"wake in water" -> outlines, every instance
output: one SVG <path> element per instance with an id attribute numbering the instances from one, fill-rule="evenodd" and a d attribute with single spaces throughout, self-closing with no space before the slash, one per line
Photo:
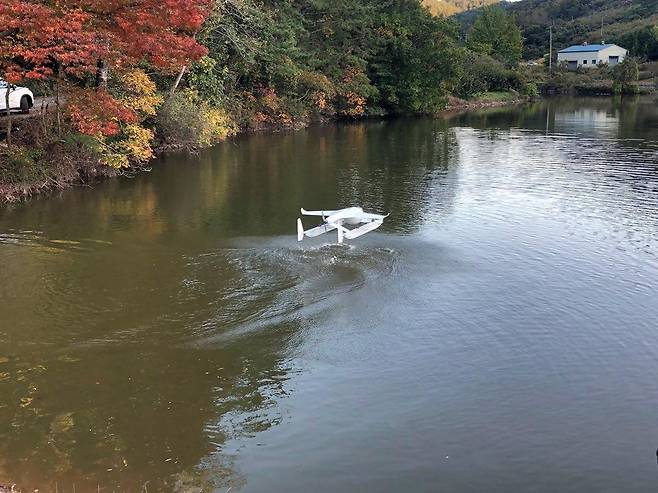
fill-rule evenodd
<path id="1" fill-rule="evenodd" d="M 191 258 L 188 263 L 189 274 L 184 283 L 185 296 L 190 300 L 207 299 L 206 318 L 194 329 L 195 344 L 206 346 L 271 326 L 293 321 L 298 322 L 320 317 L 349 293 L 393 272 L 398 258 L 398 252 L 392 249 L 359 245 L 327 245 L 318 247 L 296 248 L 274 246 L 237 248 L 229 248 Z"/>

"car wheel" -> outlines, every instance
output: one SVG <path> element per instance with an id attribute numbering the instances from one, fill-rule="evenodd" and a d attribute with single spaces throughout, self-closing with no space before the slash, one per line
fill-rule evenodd
<path id="1" fill-rule="evenodd" d="M 30 109 L 30 101 L 28 96 L 23 96 L 20 101 L 20 109 L 23 114 L 25 114 L 29 113 Z"/>

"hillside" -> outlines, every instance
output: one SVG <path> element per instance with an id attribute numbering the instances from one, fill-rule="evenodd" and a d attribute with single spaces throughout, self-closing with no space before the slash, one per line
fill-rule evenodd
<path id="1" fill-rule="evenodd" d="M 528 59 L 539 58 L 549 51 L 548 27 L 553 21 L 554 27 L 554 46 L 558 50 L 573 44 L 579 44 L 586 41 L 590 43 L 607 42 L 619 42 L 623 36 L 646 27 L 658 24 L 658 8 L 656 0 L 587 0 L 575 1 L 553 0 L 524 0 L 520 2 L 506 4 L 507 8 L 515 14 L 524 34 L 526 47 L 524 57 Z"/>
<path id="2" fill-rule="evenodd" d="M 636 52 L 630 38 L 648 28 L 658 25 L 658 0 L 523 0 L 518 2 L 501 2 L 500 4 L 514 14 L 522 30 L 525 41 L 524 52 L 524 59 L 539 59 L 549 51 L 549 25 L 553 24 L 554 48 L 558 50 L 574 44 L 580 44 L 586 41 L 590 43 L 598 43 L 602 41 L 617 43 Z M 467 31 L 477 15 L 477 9 L 458 13 L 455 17 L 462 25 L 462 31 Z M 642 57 L 644 53 L 633 53 Z M 658 38 L 655 42 L 658 50 Z"/>
<path id="3" fill-rule="evenodd" d="M 458 13 L 483 7 L 491 4 L 498 3 L 499 0 L 422 0 L 422 3 L 435 15 L 439 15 L 450 16 Z"/>

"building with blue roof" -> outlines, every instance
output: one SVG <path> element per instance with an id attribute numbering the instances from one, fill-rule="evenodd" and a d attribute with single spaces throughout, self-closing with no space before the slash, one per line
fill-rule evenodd
<path id="1" fill-rule="evenodd" d="M 627 50 L 614 44 L 589 44 L 585 43 L 581 45 L 571 46 L 558 52 L 557 60 L 559 64 L 564 64 L 571 69 L 595 67 L 605 64 L 612 66 L 622 62 L 628 54 Z"/>

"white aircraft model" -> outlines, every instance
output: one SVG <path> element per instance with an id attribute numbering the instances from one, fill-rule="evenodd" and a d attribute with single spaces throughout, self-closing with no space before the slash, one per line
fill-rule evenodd
<path id="1" fill-rule="evenodd" d="M 343 243 L 344 238 L 349 239 L 353 239 L 363 235 L 376 229 L 383 224 L 383 220 L 389 215 L 381 215 L 364 212 L 362 208 L 358 207 L 351 207 L 339 210 L 317 211 L 308 211 L 302 208 L 300 214 L 310 216 L 321 216 L 325 223 L 319 226 L 305 231 L 301 219 L 297 219 L 297 225 L 298 241 L 302 241 L 304 237 L 315 237 L 337 229 L 338 243 Z M 344 224 L 346 224 L 359 227 L 351 229 L 345 227 Z"/>

